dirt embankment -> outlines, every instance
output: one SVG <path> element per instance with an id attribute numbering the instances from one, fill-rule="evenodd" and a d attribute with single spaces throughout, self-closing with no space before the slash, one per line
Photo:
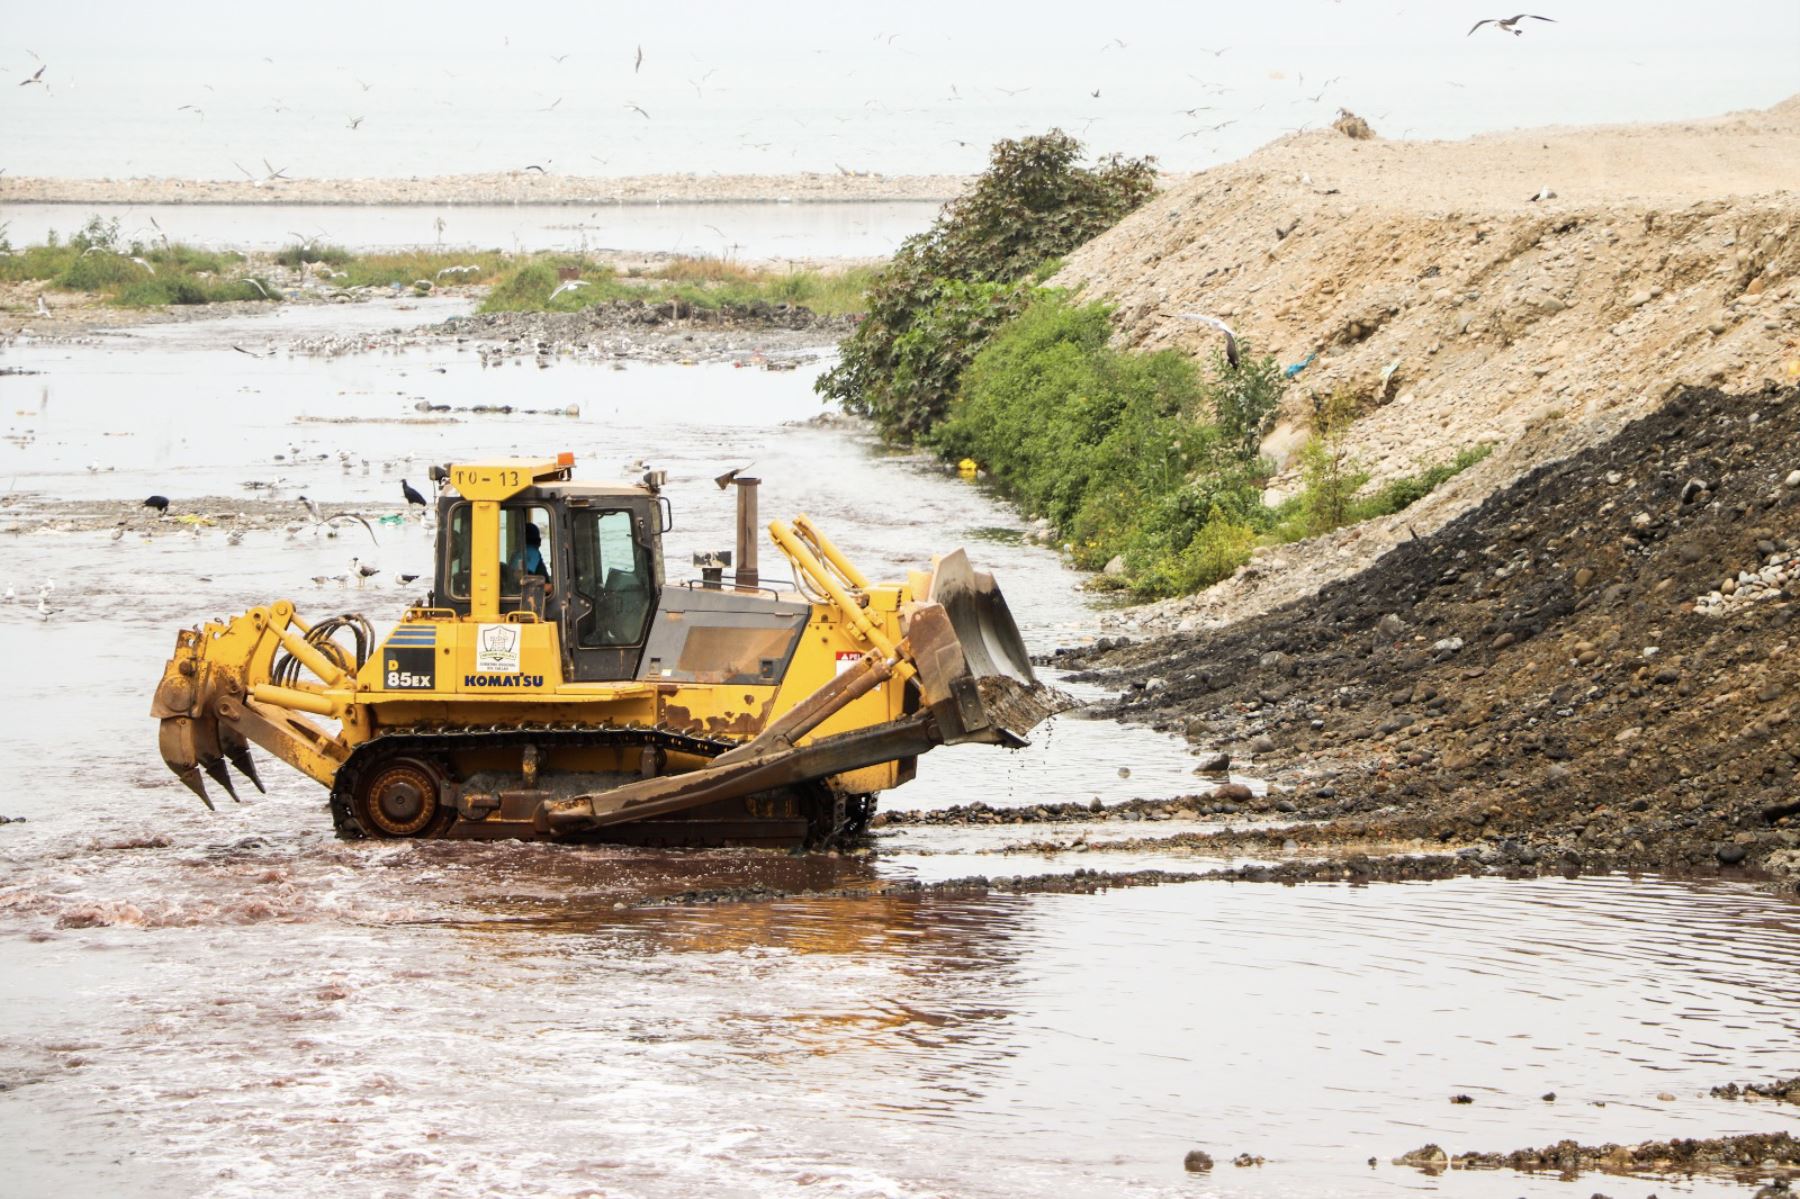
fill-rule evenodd
<path id="1" fill-rule="evenodd" d="M 958 175 L 888 176 L 873 172 L 806 172 L 776 175 L 735 175 L 688 173 L 622 177 L 591 177 L 524 170 L 416 178 L 187 180 L 170 178 L 74 179 L 24 177 L 0 180 L 0 199 L 15 203 L 370 205 L 535 204 L 540 205 L 788 202 L 943 201 L 962 192 L 970 179 Z"/>
<path id="2" fill-rule="evenodd" d="M 1332 131 L 1294 136 L 1172 187 L 1111 231 L 1076 252 L 1053 282 L 1114 303 L 1123 345 L 1207 352 L 1218 336 L 1179 315 L 1194 311 L 1223 317 L 1254 345 L 1292 364 L 1319 355 L 1299 376 L 1267 449 L 1285 464 L 1304 439 L 1309 390 L 1349 386 L 1368 398 L 1349 443 L 1379 482 L 1483 441 L 1497 446 L 1493 457 L 1399 516 L 1264 554 L 1234 580 L 1199 597 L 1158 606 L 1148 627 L 1195 626 L 1273 607 L 1365 565 L 1410 530 L 1427 532 L 1533 466 L 1589 446 L 1662 401 L 1676 383 L 1744 390 L 1800 377 L 1800 109 L 1799 96 L 1773 109 L 1681 124 L 1523 131 L 1454 143 L 1354 140 Z M 1291 471 L 1275 480 L 1279 493 L 1297 488 Z"/>
<path id="3" fill-rule="evenodd" d="M 1368 570 L 1324 587 L 1315 597 L 1215 630 L 1060 656 L 1062 662 L 1099 664 L 1098 678 L 1128 689 L 1112 714 L 1184 733 L 1199 746 L 1229 748 L 1292 795 L 1296 827 L 1191 838 L 1197 848 L 1257 850 L 1273 837 L 1302 850 L 1391 842 L 1424 843 L 1551 869 L 1751 870 L 1800 884 L 1800 560 L 1800 389 L 1768 389 L 1745 396 L 1689 389 L 1603 444 L 1534 471 L 1431 534 L 1400 542 Z"/>

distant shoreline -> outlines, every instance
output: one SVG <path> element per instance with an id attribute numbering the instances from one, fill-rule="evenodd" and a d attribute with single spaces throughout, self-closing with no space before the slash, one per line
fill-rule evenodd
<path id="1" fill-rule="evenodd" d="M 301 179 L 254 182 L 247 180 L 0 178 L 0 203 L 323 206 L 461 206 L 484 205 L 538 206 L 775 203 L 943 202 L 963 192 L 973 176 L 794 173 L 783 175 L 712 175 L 672 174 L 605 178 L 519 172 L 412 178 Z"/>

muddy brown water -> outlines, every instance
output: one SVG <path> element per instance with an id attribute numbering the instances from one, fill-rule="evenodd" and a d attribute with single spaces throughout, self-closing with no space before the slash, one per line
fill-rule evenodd
<path id="1" fill-rule="evenodd" d="M 797 857 L 730 851 L 685 854 L 525 845 L 346 845 L 332 839 L 320 789 L 264 760 L 271 796 L 212 815 L 199 808 L 157 760 L 147 694 L 178 625 L 288 595 L 313 615 L 356 608 L 391 622 L 409 597 L 390 577 L 428 562 L 426 534 L 415 523 L 330 539 L 262 530 L 231 548 L 217 526 L 194 535 L 138 511 L 143 494 L 234 496 L 252 479 L 385 513 L 426 463 L 478 453 L 575 452 L 585 472 L 614 477 L 640 456 L 671 472 L 670 568 L 729 540 L 729 502 L 709 482 L 724 467 L 754 460 L 768 516 L 808 510 L 870 574 L 888 574 L 962 542 L 999 576 L 1034 650 L 1091 634 L 1095 614 L 1055 556 L 1017 540 L 1018 519 L 976 489 L 844 431 L 795 425 L 818 412 L 808 375 L 716 367 L 490 367 L 451 347 L 334 359 L 251 359 L 228 348 L 257 324 L 151 329 L 103 346 L 12 347 L 2 363 L 45 372 L 0 378 L 0 475 L 12 490 L 0 529 L 39 495 L 118 500 L 129 533 L 28 531 L 0 539 L 0 651 L 9 665 L 0 813 L 29 819 L 0 828 L 0 1114 L 10 1193 L 743 1196 L 1138 1195 L 1728 1193 L 1729 1184 L 1417 1174 L 1386 1162 L 1429 1140 L 1454 1151 L 1794 1128 L 1793 1112 L 1708 1099 L 1712 1084 L 1792 1072 L 1800 1061 L 1800 908 L 1743 887 L 1615 878 L 1295 888 L 1193 884 L 1088 895 L 809 899 L 665 908 L 635 905 L 688 890 L 752 886 L 799 892 L 875 882 L 1078 868 L 1084 855 L 1003 856 L 1033 829 L 897 828 L 869 856 Z M 890 806 L 1118 799 L 1192 789 L 1187 748 L 1147 731 L 1061 717 L 1017 755 L 973 746 L 931 754 Z M 404 418 L 417 401 L 581 407 L 581 417 L 467 416 L 449 425 L 300 423 L 298 417 Z M 383 567 L 367 588 L 311 584 L 355 554 Z M 1205 1179 L 1183 1174 L 1182 1153 L 1199 1145 L 1220 1162 Z M 53 578 L 51 619 L 36 618 L 37 588 Z M 1196 863 L 1149 854 L 1107 867 Z"/>

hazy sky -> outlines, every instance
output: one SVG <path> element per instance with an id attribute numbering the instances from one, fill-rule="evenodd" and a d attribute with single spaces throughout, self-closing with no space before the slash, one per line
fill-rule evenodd
<path id="1" fill-rule="evenodd" d="M 1516 125 L 1674 118 L 1766 105 L 1800 90 L 1800 0 L 1722 0 L 1708 7 L 1665 0 L 1546 0 L 1554 24 L 1531 22 L 1522 38 L 1469 25 L 1514 11 L 1468 0 L 1269 0 L 1262 3 L 926 3 L 873 7 L 797 0 L 786 5 L 385 3 L 326 0 L 290 7 L 204 0 L 172 6 L 137 3 L 13 6 L 0 41 L 0 63 L 14 74 L 0 89 L 0 165 L 13 175 L 169 174 L 226 178 L 280 166 L 293 175 L 414 174 L 516 168 L 533 161 L 567 172 L 880 169 L 888 172 L 977 170 L 992 139 L 1062 125 L 1097 149 L 1156 154 L 1170 169 L 1201 167 L 1350 106 L 1389 136 L 1453 136 Z M 48 87 L 15 85 L 43 64 Z"/>

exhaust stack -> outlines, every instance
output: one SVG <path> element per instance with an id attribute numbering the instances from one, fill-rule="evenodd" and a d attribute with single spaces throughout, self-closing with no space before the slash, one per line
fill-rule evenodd
<path id="1" fill-rule="evenodd" d="M 739 589 L 756 588 L 760 582 L 758 566 L 758 493 L 760 478 L 738 475 L 731 481 L 737 490 L 737 510 L 735 555 L 736 567 L 734 580 Z"/>

